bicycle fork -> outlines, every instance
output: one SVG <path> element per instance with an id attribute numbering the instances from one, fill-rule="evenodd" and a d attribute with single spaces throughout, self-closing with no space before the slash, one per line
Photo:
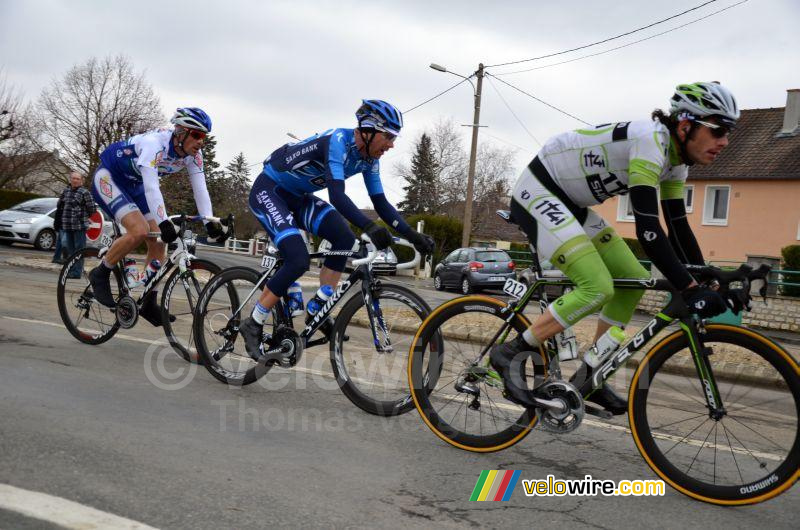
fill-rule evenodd
<path id="1" fill-rule="evenodd" d="M 690 352 L 698 375 L 709 412 L 709 417 L 717 422 L 724 417 L 727 412 L 723 404 L 721 395 L 714 376 L 708 356 L 714 354 L 712 350 L 703 343 L 702 334 L 702 323 L 698 324 L 690 317 L 680 321 L 679 326 L 683 330 L 689 341 Z"/>

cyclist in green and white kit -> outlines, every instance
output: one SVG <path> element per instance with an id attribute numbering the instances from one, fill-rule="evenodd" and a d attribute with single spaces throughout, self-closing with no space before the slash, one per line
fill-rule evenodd
<path id="1" fill-rule="evenodd" d="M 636 225 L 636 234 L 650 260 L 679 291 L 696 313 L 705 318 L 724 312 L 728 302 L 713 290 L 699 286 L 683 264 L 703 264 L 702 253 L 686 218 L 683 190 L 690 165 L 710 165 L 728 143 L 728 133 L 741 115 L 731 91 L 716 82 L 679 85 L 672 98 L 669 115 L 657 109 L 650 120 L 613 123 L 564 133 L 549 139 L 516 182 L 511 199 L 511 215 L 536 247 L 540 258 L 551 262 L 575 283 L 576 288 L 553 302 L 547 311 L 525 332 L 512 341 L 493 347 L 490 354 L 491 364 L 503 375 L 509 400 L 531 406 L 521 375 L 521 362 L 544 341 L 590 314 L 601 310 L 595 341 L 613 325 L 622 327 L 628 323 L 644 291 L 634 289 L 614 290 L 612 278 L 647 278 L 650 274 L 638 261 L 625 242 L 591 207 L 616 195 L 629 194 Z M 587 398 L 616 415 L 627 411 L 627 402 L 605 386 Z M 658 190 L 669 235 L 665 234 L 659 222 Z M 592 371 L 585 364 L 576 372 L 585 375 Z"/>

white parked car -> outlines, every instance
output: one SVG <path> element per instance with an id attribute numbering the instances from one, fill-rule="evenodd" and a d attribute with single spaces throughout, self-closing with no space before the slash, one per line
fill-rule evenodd
<path id="1" fill-rule="evenodd" d="M 32 244 L 39 250 L 54 250 L 56 240 L 53 225 L 58 198 L 39 198 L 26 201 L 6 210 L 0 211 L 0 242 L 7 244 L 16 242 Z"/>

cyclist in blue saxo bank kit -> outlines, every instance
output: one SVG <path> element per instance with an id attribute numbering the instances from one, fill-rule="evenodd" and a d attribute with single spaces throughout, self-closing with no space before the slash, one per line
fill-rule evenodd
<path id="1" fill-rule="evenodd" d="M 656 109 L 649 120 L 614 123 L 568 132 L 550 138 L 515 183 L 510 207 L 512 217 L 536 247 L 541 260 L 549 260 L 575 284 L 575 289 L 555 300 L 535 323 L 512 341 L 492 347 L 489 360 L 502 375 L 509 400 L 532 407 L 522 375 L 522 362 L 544 341 L 592 313 L 601 310 L 595 337 L 597 348 L 628 323 L 644 291 L 635 289 L 613 289 L 612 278 L 647 278 L 651 275 L 638 261 L 623 239 L 590 207 L 617 195 L 628 194 L 635 221 L 637 237 L 651 261 L 702 319 L 722 313 L 729 307 L 738 312 L 742 302 L 724 298 L 711 287 L 700 286 L 683 264 L 704 264 L 702 252 L 687 220 L 683 195 L 690 165 L 710 165 L 728 144 L 728 134 L 741 115 L 732 92 L 717 82 L 700 82 L 678 86 L 671 100 L 669 114 Z M 627 402 L 606 385 L 587 398 L 615 415 L 627 412 Z M 577 387 L 590 378 L 592 367 L 585 359 L 570 381 Z M 660 226 L 658 192 L 669 235 Z M 619 338 L 604 343 L 619 344 Z"/>
<path id="2" fill-rule="evenodd" d="M 168 218 L 159 184 L 159 178 L 187 169 L 198 211 L 201 216 L 212 217 L 212 205 L 206 186 L 201 149 L 207 134 L 211 133 L 212 123 L 210 118 L 201 108 L 178 108 L 170 121 L 175 127 L 149 131 L 109 145 L 100 156 L 101 162 L 93 178 L 92 193 L 97 203 L 107 215 L 113 218 L 125 228 L 126 233 L 114 241 L 99 265 L 90 272 L 89 279 L 95 298 L 104 305 L 111 307 L 115 305 L 110 286 L 110 272 L 120 259 L 145 241 L 147 246 L 147 264 L 164 260 L 166 243 L 172 243 L 177 237 L 175 226 Z M 156 301 L 156 291 L 150 291 L 140 314 L 155 326 L 161 325 L 161 314 Z M 228 235 L 218 223 L 208 221 L 206 227 L 209 237 L 223 241 Z M 147 237 L 149 231 L 161 231 L 160 241 Z"/>
<path id="3" fill-rule="evenodd" d="M 433 251 L 433 239 L 417 232 L 410 227 L 386 198 L 381 182 L 379 158 L 392 148 L 403 125 L 402 113 L 389 103 L 379 100 L 364 100 L 356 112 L 358 127 L 331 129 L 298 142 L 286 144 L 273 152 L 264 162 L 264 169 L 254 182 L 249 199 L 249 206 L 283 256 L 284 264 L 267 283 L 251 315 L 243 321 L 240 330 L 245 342 L 247 351 L 256 361 L 260 358 L 263 325 L 277 301 L 288 293 L 289 288 L 309 267 L 309 255 L 300 230 L 318 235 L 331 243 L 330 251 L 351 251 L 356 239 L 345 219 L 364 231 L 378 250 L 384 250 L 392 244 L 390 231 L 369 220 L 350 199 L 345 190 L 345 180 L 358 173 L 362 174 L 371 200 L 380 218 L 414 245 L 421 254 Z M 325 259 L 320 275 L 320 290 L 316 296 L 321 298 L 332 292 L 345 268 L 347 256 L 328 255 Z M 328 189 L 330 204 L 312 195 L 322 189 Z M 312 308 L 318 299 L 308 303 L 308 310 Z"/>

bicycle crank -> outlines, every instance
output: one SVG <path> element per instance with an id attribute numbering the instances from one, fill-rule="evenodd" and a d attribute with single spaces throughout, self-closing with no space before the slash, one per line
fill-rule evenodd
<path id="1" fill-rule="evenodd" d="M 568 433 L 576 429 L 581 423 L 585 415 L 584 402 L 578 390 L 571 384 L 565 381 L 555 380 L 546 383 L 536 390 L 534 399 L 541 407 L 539 411 L 539 423 L 544 430 L 558 434 Z"/>
<path id="2" fill-rule="evenodd" d="M 265 351 L 261 361 L 268 366 L 277 364 L 285 368 L 289 368 L 295 366 L 301 357 L 303 350 L 303 339 L 291 328 L 282 326 L 277 329 L 274 335 L 272 335 L 265 345 L 270 348 Z"/>

